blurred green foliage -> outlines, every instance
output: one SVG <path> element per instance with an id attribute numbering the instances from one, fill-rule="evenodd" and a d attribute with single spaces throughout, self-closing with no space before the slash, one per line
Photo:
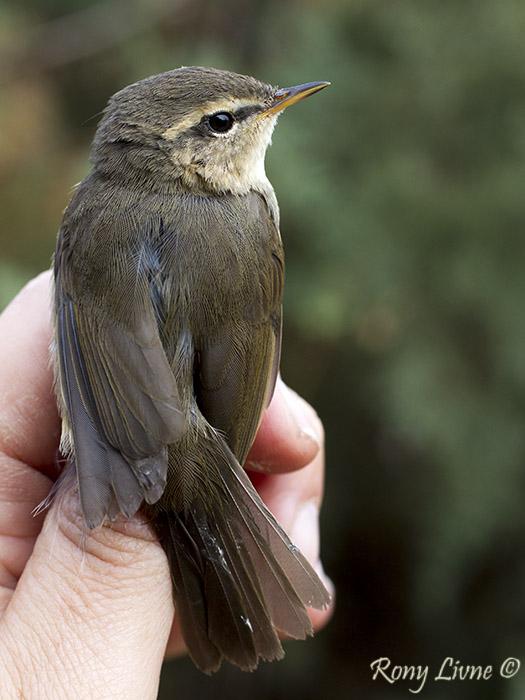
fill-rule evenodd
<path id="1" fill-rule="evenodd" d="M 323 546 L 325 563 L 338 588 L 338 609 L 332 624 L 312 642 L 288 645 L 287 659 L 248 676 L 227 668 L 211 679 L 199 676 L 186 660 L 167 664 L 161 688 L 161 698 L 289 698 L 407 698 L 407 686 L 371 683 L 370 661 L 388 655 L 397 663 L 439 663 L 444 656 L 497 665 L 507 656 L 525 655 L 525 429 L 525 203 L 525 5 L 518 0 L 333 0 L 302 2 L 222 0 L 165 1 L 94 4 L 85 0 L 0 0 L 0 213 L 0 304 L 5 304 L 25 279 L 49 264 L 55 233 L 72 185 L 88 171 L 87 155 L 97 116 L 109 95 L 128 82 L 182 64 L 206 64 L 249 73 L 281 85 L 328 78 L 333 87 L 282 117 L 268 159 L 268 172 L 279 196 L 288 264 L 283 374 L 317 406 L 327 428 L 328 467 Z M 427 698 L 523 698 L 523 680 L 427 685 Z"/>

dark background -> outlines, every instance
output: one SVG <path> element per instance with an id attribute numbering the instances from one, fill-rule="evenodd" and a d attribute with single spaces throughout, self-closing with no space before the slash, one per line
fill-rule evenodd
<path id="1" fill-rule="evenodd" d="M 323 552 L 326 568 L 338 587 L 337 611 L 331 625 L 314 640 L 287 645 L 287 659 L 247 676 L 228 667 L 210 679 L 200 675 L 186 659 L 167 663 L 161 685 L 161 699 L 361 698 L 383 700 L 410 697 L 407 684 L 372 683 L 369 664 L 381 655 L 401 664 L 432 664 L 434 673 L 445 655 L 473 664 L 494 664 L 525 653 L 525 467 L 525 239 L 524 235 L 525 117 L 525 4 L 520 0 L 313 0 L 309 2 L 209 0 L 133 1 L 0 0 L 0 305 L 5 304 L 26 279 L 49 265 L 56 231 L 72 185 L 87 173 L 87 154 L 99 113 L 111 93 L 141 77 L 180 65 L 203 64 L 244 72 L 281 85 L 327 79 L 333 87 L 282 116 L 268 156 L 268 172 L 280 199 L 287 265 L 283 376 L 315 405 L 326 424 L 328 457 L 327 487 L 323 518 Z M 519 700 L 525 696 L 525 671 L 511 681 L 428 683 L 422 698 Z"/>

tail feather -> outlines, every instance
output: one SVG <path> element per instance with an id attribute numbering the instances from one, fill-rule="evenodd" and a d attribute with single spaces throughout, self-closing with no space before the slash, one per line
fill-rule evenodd
<path id="1" fill-rule="evenodd" d="M 199 481 L 201 488 L 193 492 L 190 504 L 177 509 L 173 502 L 163 500 L 153 507 L 153 521 L 170 562 L 175 600 L 189 652 L 198 667 L 209 673 L 215 671 L 223 658 L 245 670 L 254 670 L 260 659 L 271 660 L 282 658 L 283 652 L 277 630 L 293 638 L 303 638 L 312 633 L 312 627 L 305 606 L 323 608 L 329 603 L 330 597 L 317 575 L 272 516 L 257 494 L 250 481 L 221 437 L 212 431 L 207 437 L 204 450 L 201 441 L 199 455 L 195 446 L 195 469 L 200 469 Z M 207 465 L 202 464 L 202 453 L 207 455 Z"/>
<path id="2" fill-rule="evenodd" d="M 210 673 L 217 670 L 221 663 L 221 653 L 209 638 L 205 596 L 202 583 L 202 558 L 195 542 L 179 516 L 174 515 L 157 519 L 156 525 L 160 540 L 164 544 L 169 562 L 178 614 L 186 643 L 193 659 L 198 667 Z"/>
<path id="3" fill-rule="evenodd" d="M 282 658 L 284 654 L 280 641 L 272 623 L 271 617 L 266 607 L 262 590 L 249 553 L 242 539 L 235 535 L 228 520 L 220 516 L 217 523 L 224 544 L 223 555 L 241 600 L 243 625 L 249 629 L 252 637 L 255 655 L 251 662 L 250 667 L 255 668 L 259 658 L 270 661 Z M 224 653 L 225 657 L 231 660 L 232 654 Z"/>
<path id="4" fill-rule="evenodd" d="M 247 523 L 251 528 L 252 534 L 268 548 L 268 543 L 276 562 L 285 573 L 285 577 L 291 582 L 296 594 L 304 605 L 318 609 L 326 607 L 330 601 L 330 596 L 316 573 L 297 547 L 290 540 L 285 532 L 267 508 L 254 488 L 244 470 L 238 466 L 222 476 L 224 481 L 230 480 L 232 484 L 228 489 L 230 495 L 237 508 L 242 504 Z"/>
<path id="5" fill-rule="evenodd" d="M 208 635 L 210 639 L 221 652 L 224 657 L 243 668 L 250 670 L 256 667 L 258 658 L 251 620 L 248 616 L 246 602 L 236 582 L 234 574 L 227 561 L 223 544 L 210 530 L 207 518 L 198 517 L 195 521 L 197 532 L 205 551 L 204 588 L 207 602 L 208 624 Z"/>
<path id="6" fill-rule="evenodd" d="M 270 619 L 276 628 L 290 637 L 301 640 L 312 633 L 312 627 L 303 602 L 296 589 L 291 575 L 292 563 L 295 555 L 300 554 L 296 548 L 289 550 L 289 562 L 284 562 L 284 567 L 280 564 L 266 532 L 258 526 L 257 519 L 254 515 L 255 508 L 252 506 L 251 510 L 239 499 L 245 495 L 244 489 L 237 494 L 237 500 L 232 496 L 232 504 L 237 512 L 237 526 L 244 542 L 249 559 L 256 567 L 259 583 Z M 246 476 L 253 493 L 253 504 L 257 495 Z M 263 506 L 268 518 L 273 518 L 268 510 Z M 315 574 L 318 585 L 322 585 Z"/>

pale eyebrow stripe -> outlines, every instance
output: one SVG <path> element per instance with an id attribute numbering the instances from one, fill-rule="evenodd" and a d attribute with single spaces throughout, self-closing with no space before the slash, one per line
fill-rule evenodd
<path id="1" fill-rule="evenodd" d="M 223 111 L 232 112 L 235 116 L 239 111 L 248 110 L 253 110 L 254 112 L 260 110 L 262 106 L 254 96 L 254 99 L 249 101 L 245 99 L 241 100 L 227 100 L 223 99 L 209 102 L 188 114 L 182 121 L 174 124 L 162 133 L 162 137 L 168 140 L 172 140 L 190 128 L 197 125 L 205 115 L 209 115 Z M 248 117 L 251 111 L 244 116 Z"/>

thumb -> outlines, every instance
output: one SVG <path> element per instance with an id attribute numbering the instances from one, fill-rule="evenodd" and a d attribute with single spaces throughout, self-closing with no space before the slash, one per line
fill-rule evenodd
<path id="1" fill-rule="evenodd" d="M 138 519 L 117 521 L 92 531 L 86 529 L 80 511 L 77 495 L 71 489 L 55 505 L 49 514 L 19 583 L 1 622 L 2 634 L 22 697 L 71 697 L 72 687 L 76 697 L 143 699 L 157 697 L 161 666 L 173 617 L 170 579 L 165 555 L 145 522 Z"/>

